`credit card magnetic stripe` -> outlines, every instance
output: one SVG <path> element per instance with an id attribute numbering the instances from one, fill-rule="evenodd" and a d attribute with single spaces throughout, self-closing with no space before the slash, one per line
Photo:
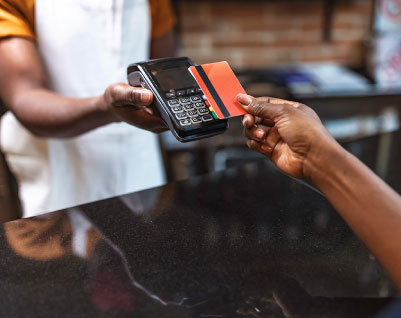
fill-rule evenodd
<path id="1" fill-rule="evenodd" d="M 210 103 L 208 107 L 212 106 L 214 110 L 214 114 L 220 119 L 230 118 L 232 117 L 244 115 L 246 112 L 241 106 L 236 99 L 237 93 L 246 93 L 227 62 L 224 61 L 215 63 L 205 64 L 198 66 L 191 66 L 189 69 Z"/>
<path id="2" fill-rule="evenodd" d="M 228 117 L 231 115 L 230 114 L 224 104 L 214 87 L 203 68 L 201 65 L 197 65 L 199 66 L 195 66 L 195 68 L 207 88 L 207 89 L 217 105 L 219 109 L 224 117 Z"/>

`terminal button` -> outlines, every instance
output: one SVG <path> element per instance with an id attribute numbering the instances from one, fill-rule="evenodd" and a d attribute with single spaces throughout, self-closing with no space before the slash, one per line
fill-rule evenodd
<path id="1" fill-rule="evenodd" d="M 181 106 L 177 106 L 172 108 L 173 113 L 180 113 L 184 111 L 183 107 Z"/>
<path id="2" fill-rule="evenodd" d="M 195 108 L 200 108 L 205 107 L 205 103 L 201 102 L 198 102 L 194 104 L 195 106 Z"/>
<path id="3" fill-rule="evenodd" d="M 178 120 L 185 119 L 187 118 L 187 114 L 184 112 L 180 112 L 182 113 L 178 113 L 175 115 Z"/>
<path id="4" fill-rule="evenodd" d="M 199 117 L 193 117 L 195 118 L 191 118 L 191 120 L 193 124 L 197 124 L 202 123 L 202 119 Z"/>
<path id="5" fill-rule="evenodd" d="M 177 92 L 177 96 L 184 96 L 186 93 L 186 91 L 184 90 L 178 90 Z"/>
<path id="6" fill-rule="evenodd" d="M 204 108 L 202 108 L 198 109 L 199 116 L 200 115 L 205 115 L 209 113 L 208 109 Z"/>
<path id="7" fill-rule="evenodd" d="M 202 120 L 205 122 L 210 121 L 214 118 L 209 114 L 207 115 L 202 116 Z"/>
<path id="8" fill-rule="evenodd" d="M 185 120 L 180 120 L 180 124 L 183 126 L 191 125 L 191 120 L 189 119 L 183 119 Z"/>
<path id="9" fill-rule="evenodd" d="M 187 97 L 183 98 L 180 98 L 179 101 L 180 104 L 190 104 L 190 99 Z"/>
<path id="10" fill-rule="evenodd" d="M 192 104 L 187 104 L 189 105 L 183 105 L 185 111 L 190 111 L 194 110 L 194 108 Z"/>
<path id="11" fill-rule="evenodd" d="M 187 113 L 189 117 L 197 117 L 198 116 L 198 112 L 194 110 L 190 111 L 187 112 L 189 113 Z"/>
<path id="12" fill-rule="evenodd" d="M 176 96 L 175 92 L 169 92 L 167 93 L 166 94 L 166 98 L 170 98 L 168 99 L 172 98 L 175 98 Z"/>
<path id="13" fill-rule="evenodd" d="M 168 101 L 168 105 L 171 107 L 178 106 L 179 104 L 178 100 L 174 99 L 175 100 L 170 100 Z"/>
<path id="14" fill-rule="evenodd" d="M 201 97 L 199 96 L 194 96 L 190 97 L 190 100 L 193 102 L 200 102 L 201 101 Z"/>

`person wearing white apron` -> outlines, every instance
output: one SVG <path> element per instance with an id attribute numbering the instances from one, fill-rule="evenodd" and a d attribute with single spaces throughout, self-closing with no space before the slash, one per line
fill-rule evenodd
<path id="1" fill-rule="evenodd" d="M 160 185 L 165 181 L 157 135 L 123 122 L 127 121 L 139 127 L 155 131 L 161 129 L 161 121 L 141 106 L 151 104 L 151 92 L 132 88 L 125 84 L 109 85 L 113 83 L 126 82 L 126 67 L 131 63 L 149 59 L 151 44 L 166 48 L 168 55 L 172 52 L 171 35 L 174 19 L 169 8 L 169 1 L 143 0 L 39 0 L 33 1 L 14 0 L 0 3 L 0 97 L 11 111 L 1 118 L 0 144 L 8 163 L 18 182 L 25 217 Z M 36 87 L 42 81 L 34 79 L 33 89 L 27 83 L 36 74 L 37 64 L 44 69 L 48 86 Z M 33 6 L 34 26 L 29 27 L 29 12 L 20 15 L 21 10 L 32 10 Z M 43 125 L 40 116 L 35 122 L 30 118 L 38 117 L 38 113 L 43 114 Z M 153 19 L 162 19 L 158 27 Z M 153 121 L 158 123 L 158 127 L 152 126 Z M 8 26 L 18 20 L 13 28 Z"/>

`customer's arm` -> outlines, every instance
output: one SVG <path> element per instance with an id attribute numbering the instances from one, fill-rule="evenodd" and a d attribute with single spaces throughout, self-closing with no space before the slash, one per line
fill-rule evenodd
<path id="1" fill-rule="evenodd" d="M 47 87 L 46 76 L 35 45 L 32 41 L 22 38 L 7 38 L 0 41 L 0 97 L 8 109 L 13 112 L 20 121 L 24 125 L 34 134 L 44 137 L 72 137 L 113 122 L 125 121 L 137 127 L 155 132 L 165 131 L 165 126 L 161 119 L 145 106 L 152 104 L 153 96 L 150 91 L 140 88 L 135 88 L 123 83 L 111 84 L 102 95 L 88 98 L 73 98 L 61 96 L 50 91 Z"/>
<path id="2" fill-rule="evenodd" d="M 241 95 L 237 98 L 249 114 L 244 117 L 245 134 L 248 139 L 248 146 L 252 149 L 266 155 L 284 172 L 292 176 L 309 180 L 324 194 L 350 226 L 377 258 L 401 290 L 401 197 L 362 163 L 356 158 L 341 147 L 330 135 L 324 127 L 316 114 L 308 107 L 304 105 L 272 98 L 255 99 L 246 95 Z"/>

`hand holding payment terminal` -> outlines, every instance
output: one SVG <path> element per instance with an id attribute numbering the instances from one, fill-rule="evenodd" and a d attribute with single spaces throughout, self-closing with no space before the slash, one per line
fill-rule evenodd
<path id="1" fill-rule="evenodd" d="M 187 142 L 209 137 L 224 133 L 228 126 L 227 119 L 218 119 L 215 113 L 210 110 L 208 101 L 192 75 L 187 68 L 196 64 L 188 58 L 182 57 L 178 58 L 160 59 L 130 64 L 127 71 L 128 75 L 128 81 L 131 86 L 141 86 L 152 91 L 155 101 L 154 103 L 160 115 L 176 138 L 181 142 Z"/>

